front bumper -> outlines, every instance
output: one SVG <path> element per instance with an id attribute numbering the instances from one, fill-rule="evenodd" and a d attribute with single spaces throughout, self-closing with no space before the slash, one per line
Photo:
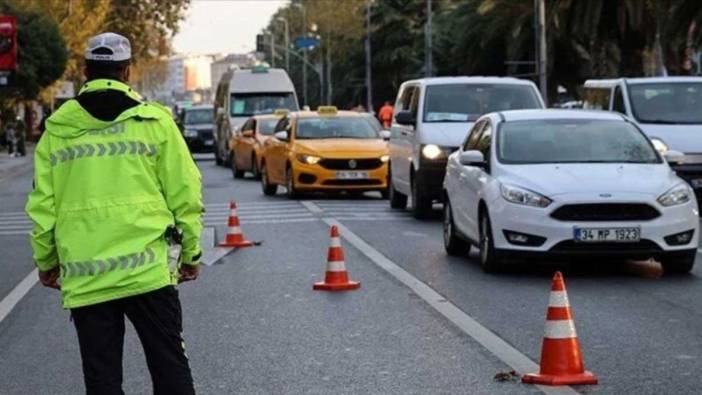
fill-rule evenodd
<path id="1" fill-rule="evenodd" d="M 414 182 L 417 182 L 418 188 L 418 193 L 424 196 L 434 199 L 442 199 L 443 183 L 446 172 L 447 160 L 448 159 L 442 158 L 434 160 L 421 160 L 419 169 L 414 173 Z"/>
<path id="2" fill-rule="evenodd" d="M 197 136 L 191 137 L 184 137 L 187 145 L 192 152 L 213 152 L 215 143 L 213 137 L 211 130 L 210 132 L 199 132 Z"/>
<path id="3" fill-rule="evenodd" d="M 490 205 L 490 216 L 495 247 L 500 252 L 525 257 L 535 254 L 559 257 L 568 256 L 607 256 L 626 257 L 632 259 L 656 257 L 671 253 L 684 253 L 697 248 L 699 235 L 699 221 L 696 202 L 692 201 L 682 205 L 670 207 L 663 207 L 652 201 L 635 200 L 611 202 L 612 203 L 644 203 L 653 206 L 662 215 L 650 220 L 628 221 L 568 221 L 553 219 L 550 214 L 564 204 L 603 203 L 583 200 L 560 201 L 544 209 L 511 204 L 498 196 Z M 574 240 L 574 227 L 591 228 L 607 228 L 640 227 L 640 242 L 615 242 L 581 243 Z M 505 231 L 516 232 L 545 238 L 542 244 L 537 246 L 516 245 L 508 240 Z M 689 243 L 681 245 L 670 245 L 665 241 L 665 237 L 688 231 L 693 229 L 694 233 Z"/>
<path id="4" fill-rule="evenodd" d="M 367 178 L 361 179 L 341 179 L 337 177 L 337 172 L 350 171 L 356 170 L 334 170 L 326 168 L 319 164 L 309 165 L 296 160 L 292 167 L 294 180 L 296 189 L 310 191 L 316 190 L 320 191 L 347 190 L 365 191 L 384 190 L 387 188 L 388 171 L 388 164 L 384 163 L 377 168 L 359 170 L 357 171 L 367 173 Z"/>

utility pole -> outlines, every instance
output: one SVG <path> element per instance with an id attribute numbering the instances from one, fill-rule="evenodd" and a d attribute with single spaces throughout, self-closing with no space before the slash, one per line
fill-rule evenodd
<path id="1" fill-rule="evenodd" d="M 269 32 L 270 36 L 270 43 L 271 67 L 275 69 L 275 38 L 274 33 L 275 32 L 271 31 Z"/>
<path id="2" fill-rule="evenodd" d="M 539 85 L 542 96 L 548 107 L 547 67 L 547 49 L 546 32 L 545 9 L 545 0 L 535 0 L 535 12 L 537 19 L 537 30 L 536 32 L 538 53 L 537 60 L 537 70 L 539 78 Z"/>
<path id="3" fill-rule="evenodd" d="M 290 50 L 289 25 L 287 19 L 282 17 L 278 17 L 277 20 L 284 23 L 285 31 L 285 53 L 284 51 L 285 56 L 286 70 L 289 74 L 290 72 L 290 61 L 289 54 Z"/>
<path id="4" fill-rule="evenodd" d="M 308 101 L 307 82 L 307 67 L 303 67 L 303 99 L 304 105 L 309 105 Z M 303 18 L 303 36 L 307 38 L 307 25 L 306 10 L 303 4 L 302 6 Z M 303 59 L 305 64 L 309 63 L 308 62 L 308 58 L 307 49 L 306 46 L 303 50 Z"/>
<path id="5" fill-rule="evenodd" d="M 365 47 L 366 89 L 366 107 L 369 112 L 373 113 L 372 91 L 371 56 L 371 4 L 372 0 L 366 0 L 366 32 Z"/>
<path id="6" fill-rule="evenodd" d="M 433 77 L 433 61 L 432 56 L 433 52 L 432 35 L 432 0 L 426 0 L 427 19 L 425 27 L 425 77 Z"/>
<path id="7" fill-rule="evenodd" d="M 326 105 L 332 105 L 333 92 L 332 81 L 332 66 L 331 53 L 331 49 L 329 45 L 329 38 L 327 38 L 326 59 L 326 65 L 327 63 L 326 72 L 327 92 Z"/>

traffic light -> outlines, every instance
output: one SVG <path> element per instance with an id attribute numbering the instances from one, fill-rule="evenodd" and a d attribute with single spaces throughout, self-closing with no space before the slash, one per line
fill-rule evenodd
<path id="1" fill-rule="evenodd" d="M 0 72 L 14 71 L 17 67 L 17 26 L 15 17 L 11 16 L 0 16 Z"/>
<path id="2" fill-rule="evenodd" d="M 265 42 L 265 35 L 263 34 L 257 34 L 256 37 L 256 51 L 259 52 L 265 52 L 266 43 Z"/>

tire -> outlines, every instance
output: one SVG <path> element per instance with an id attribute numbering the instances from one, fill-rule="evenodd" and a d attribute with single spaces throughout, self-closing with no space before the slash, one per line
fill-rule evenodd
<path id="1" fill-rule="evenodd" d="M 388 199 L 389 197 L 389 187 L 385 189 L 379 191 L 382 199 Z"/>
<path id="2" fill-rule="evenodd" d="M 214 151 L 214 153 L 216 165 L 221 166 L 223 166 L 224 162 L 221 157 L 220 154 L 220 150 L 218 146 L 215 146 Z"/>
<path id="3" fill-rule="evenodd" d="M 669 255 L 671 256 L 664 256 L 660 259 L 665 273 L 678 274 L 686 274 L 690 272 L 694 266 L 697 253 L 696 251 L 691 251 L 693 252 L 689 252 L 674 254 Z"/>
<path id="4" fill-rule="evenodd" d="M 245 171 L 238 169 L 236 162 L 236 160 L 233 151 L 230 155 L 230 164 L 233 176 L 236 179 L 240 179 L 244 178 Z"/>
<path id="5" fill-rule="evenodd" d="M 432 201 L 430 197 L 425 196 L 420 193 L 421 186 L 417 180 L 413 177 L 411 185 L 412 199 L 412 210 L 413 216 L 417 219 L 423 219 L 428 217 L 432 209 Z"/>
<path id="6" fill-rule="evenodd" d="M 452 208 L 450 202 L 446 199 L 443 210 L 444 214 L 443 225 L 443 240 L 446 253 L 451 256 L 467 256 L 470 251 L 470 244 L 458 236 L 452 214 Z"/>
<path id="7" fill-rule="evenodd" d="M 261 169 L 261 185 L 263 194 L 267 196 L 274 196 L 277 192 L 278 186 L 274 184 L 269 184 L 268 179 L 268 175 L 266 165 L 264 162 Z"/>
<path id="8" fill-rule="evenodd" d="M 251 172 L 253 179 L 257 179 L 256 180 L 260 179 L 261 175 L 260 173 L 255 155 L 252 155 L 251 166 Z"/>
<path id="9" fill-rule="evenodd" d="M 286 167 L 286 194 L 289 199 L 296 199 L 300 196 L 299 195 L 298 191 L 295 189 L 294 184 L 293 171 L 291 166 Z"/>
<path id="10" fill-rule="evenodd" d="M 390 203 L 390 207 L 394 209 L 402 209 L 404 210 L 407 206 L 407 196 L 399 192 L 395 189 L 392 181 L 392 177 L 390 175 L 388 185 L 388 198 Z"/>
<path id="11" fill-rule="evenodd" d="M 491 273 L 497 272 L 501 267 L 501 263 L 494 247 L 493 235 L 490 221 L 488 213 L 486 211 L 480 218 L 480 241 L 479 245 L 480 255 L 480 263 L 484 272 Z"/>

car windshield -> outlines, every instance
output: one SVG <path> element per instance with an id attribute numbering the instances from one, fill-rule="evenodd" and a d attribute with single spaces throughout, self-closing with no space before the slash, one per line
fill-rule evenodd
<path id="1" fill-rule="evenodd" d="M 645 136 L 634 126 L 628 122 L 609 120 L 561 120 L 537 120 L 506 122 L 499 128 L 497 149 L 499 162 L 507 164 L 579 163 L 661 163 L 661 159 Z"/>
<path id="2" fill-rule="evenodd" d="M 270 114 L 274 113 L 276 109 L 285 109 L 296 112 L 297 108 L 293 93 L 249 93 L 247 94 L 233 94 L 231 98 L 231 107 L 230 111 L 232 116 L 240 117 L 264 114 Z"/>
<path id="3" fill-rule="evenodd" d="M 504 84 L 448 84 L 446 85 L 432 85 L 427 87 L 424 109 L 424 122 L 465 122 L 474 121 L 483 114 L 496 111 L 519 109 L 528 109 L 543 108 L 534 89 L 528 85 Z"/>
<path id="4" fill-rule="evenodd" d="M 275 128 L 279 121 L 279 119 L 273 119 L 269 120 L 260 120 L 259 123 L 259 133 L 263 135 L 273 135 L 274 133 Z"/>
<path id="5" fill-rule="evenodd" d="M 382 126 L 378 120 L 374 115 L 370 114 L 362 114 L 362 117 L 367 120 L 373 129 L 379 132 L 383 129 Z"/>
<path id="6" fill-rule="evenodd" d="M 363 139 L 376 139 L 380 138 L 378 133 L 364 117 L 317 117 L 315 118 L 299 118 L 296 138 L 301 139 L 317 139 L 340 138 Z"/>
<path id="7" fill-rule="evenodd" d="M 186 110 L 184 119 L 184 123 L 189 125 L 192 124 L 209 124 L 213 123 L 213 109 L 200 109 L 198 110 Z"/>
<path id="8" fill-rule="evenodd" d="M 702 83 L 684 82 L 686 83 L 678 82 L 674 83 L 661 83 L 629 84 L 629 94 L 634 117 L 641 123 L 676 124 L 702 124 Z"/>

